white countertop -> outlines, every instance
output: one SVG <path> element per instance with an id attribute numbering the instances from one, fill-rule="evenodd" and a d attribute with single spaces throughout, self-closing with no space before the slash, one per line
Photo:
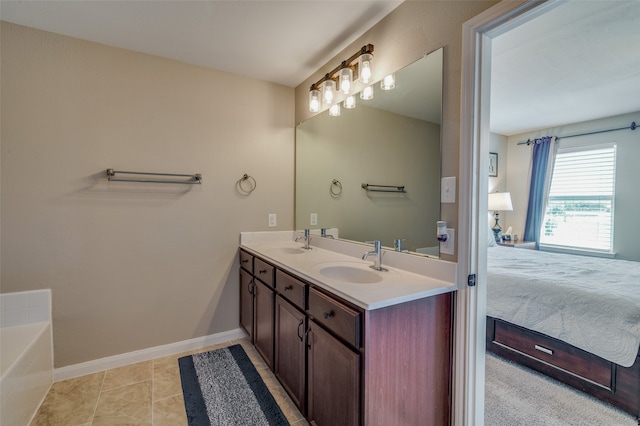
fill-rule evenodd
<path id="1" fill-rule="evenodd" d="M 368 267 L 372 264 L 372 256 L 365 262 L 361 258 L 364 253 L 372 250 L 372 246 L 343 240 L 335 240 L 312 235 L 310 250 L 296 250 L 304 246 L 304 242 L 295 242 L 295 237 L 300 234 L 290 231 L 279 232 L 253 232 L 241 233 L 240 247 L 268 261 L 278 267 L 291 272 L 303 279 L 327 290 L 367 310 L 372 310 L 449 292 L 456 291 L 456 263 L 387 250 L 383 250 L 382 266 L 389 271 L 380 272 Z M 363 274 L 380 280 L 373 283 L 358 283 L 329 278 L 320 270 L 328 266 L 347 266 L 351 268 L 364 270 Z"/>

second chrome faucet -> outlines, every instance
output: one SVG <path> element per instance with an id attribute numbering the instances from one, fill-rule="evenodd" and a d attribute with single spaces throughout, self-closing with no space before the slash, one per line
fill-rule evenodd
<path id="1" fill-rule="evenodd" d="M 362 260 L 366 260 L 370 255 L 375 255 L 374 264 L 370 267 L 378 271 L 388 271 L 381 266 L 382 258 L 382 254 L 381 241 L 377 240 L 373 242 L 374 246 L 374 250 L 364 253 Z"/>
<path id="2" fill-rule="evenodd" d="M 305 244 L 303 248 L 308 250 L 312 248 L 309 246 L 310 240 L 310 231 L 308 228 L 304 230 L 304 235 L 297 236 L 295 240 L 296 242 L 302 239 L 304 240 Z"/>

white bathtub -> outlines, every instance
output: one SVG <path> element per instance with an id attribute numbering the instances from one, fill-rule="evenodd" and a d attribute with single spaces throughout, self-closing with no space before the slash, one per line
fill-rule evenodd
<path id="1" fill-rule="evenodd" d="M 45 317 L 50 317 L 50 291 L 42 290 L 48 292 L 49 307 L 42 302 L 47 299 L 38 291 L 0 294 L 2 325 L 0 329 L 0 426 L 19 426 L 28 425 L 45 397 L 52 383 L 53 377 L 52 332 L 50 321 L 31 321 Z M 25 307 L 24 315 L 20 310 Z"/>

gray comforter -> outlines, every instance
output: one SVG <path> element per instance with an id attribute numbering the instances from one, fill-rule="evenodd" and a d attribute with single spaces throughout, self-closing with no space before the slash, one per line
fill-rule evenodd
<path id="1" fill-rule="evenodd" d="M 631 366 L 638 355 L 640 344 L 640 263 L 636 262 L 569 255 L 502 247 L 488 247 L 488 278 L 487 315 L 551 336 L 625 367 Z"/>

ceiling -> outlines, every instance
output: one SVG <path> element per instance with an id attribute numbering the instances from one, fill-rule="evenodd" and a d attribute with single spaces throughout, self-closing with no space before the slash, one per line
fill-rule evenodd
<path id="1" fill-rule="evenodd" d="M 255 0 L 204 0 L 130 1 L 106 0 L 84 1 L 49 0 L 0 0 L 0 17 L 5 21 L 136 51 L 294 87 L 302 82 L 400 4 L 401 0 L 378 1 L 372 0 Z M 548 12 L 494 39 L 492 45 L 491 131 L 506 135 L 632 112 L 640 110 L 640 1 L 576 0 L 560 4 Z"/>
<path id="2" fill-rule="evenodd" d="M 80 1 L 56 0 L 0 0 L 0 16 L 2 20 L 22 25 L 117 47 L 159 56 L 289 86 L 296 87 L 400 4 L 403 0 L 286 0 L 282 1 L 262 0 L 168 0 L 164 1 L 102 0 Z"/>
<path id="3" fill-rule="evenodd" d="M 496 38 L 492 41 L 491 131 L 509 136 L 531 130 L 559 127 L 566 124 L 640 111 L 640 1 L 634 0 L 600 1 L 574 1 L 563 3 L 544 14 Z"/>

